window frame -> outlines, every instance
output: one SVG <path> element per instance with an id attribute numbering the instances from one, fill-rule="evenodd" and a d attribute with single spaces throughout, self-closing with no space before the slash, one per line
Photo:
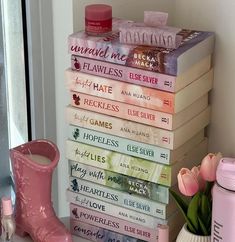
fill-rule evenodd
<path id="1" fill-rule="evenodd" d="M 52 0 L 22 0 L 24 6 L 26 11 L 27 42 L 28 58 L 29 82 L 30 103 L 31 123 L 32 139 L 38 139 L 43 138 L 48 139 L 56 143 L 57 141 L 56 117 L 55 88 L 54 54 L 53 22 L 53 13 Z M 55 211 L 58 212 L 58 175 L 56 169 L 53 174 L 52 187 L 52 198 Z"/>
<path id="2" fill-rule="evenodd" d="M 52 0 L 25 0 L 26 16 L 27 35 L 28 55 L 28 63 L 29 73 L 31 114 L 32 134 L 32 139 L 43 138 L 51 139 L 52 141 L 56 142 L 56 126 L 55 93 L 55 79 L 54 66 L 53 25 L 52 4 Z"/>
<path id="3" fill-rule="evenodd" d="M 5 189 L 3 190 L 1 189 L 7 187 L 7 184 L 9 184 L 11 180 L 10 177 L 10 170 L 9 155 L 9 146 L 8 131 L 7 104 L 7 88 L 6 84 L 5 65 L 6 67 L 5 61 L 4 42 L 3 38 L 4 36 L 3 29 L 2 18 L 0 18 L 0 126 L 1 128 L 0 133 L 1 131 L 0 137 L 1 135 L 0 142 L 0 151 L 1 155 L 0 168 L 1 173 L 0 174 L 0 198 L 4 193 L 5 195 Z M 0 13 L 2 13 L 2 5 L 0 1 Z"/>

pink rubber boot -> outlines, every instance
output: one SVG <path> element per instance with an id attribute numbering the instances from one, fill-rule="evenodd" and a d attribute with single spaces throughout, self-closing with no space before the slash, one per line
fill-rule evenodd
<path id="1" fill-rule="evenodd" d="M 57 217 L 54 211 L 51 200 L 51 192 L 52 174 L 59 160 L 59 152 L 55 144 L 47 140 L 35 140 L 17 147 L 10 150 L 10 154 L 15 182 L 16 194 L 16 233 L 22 236 L 29 234 L 34 241 L 39 242 L 72 242 L 71 235 Z"/>

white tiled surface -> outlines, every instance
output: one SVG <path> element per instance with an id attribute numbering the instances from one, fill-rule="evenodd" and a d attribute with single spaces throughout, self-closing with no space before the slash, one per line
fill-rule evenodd
<path id="1" fill-rule="evenodd" d="M 31 238 L 29 237 L 22 238 L 16 235 L 15 234 L 14 242 L 32 242 Z M 73 236 L 73 242 L 90 242 L 90 241 L 79 237 Z M 62 218 L 61 220 L 65 223 L 68 228 L 69 226 L 69 219 L 67 218 Z"/>

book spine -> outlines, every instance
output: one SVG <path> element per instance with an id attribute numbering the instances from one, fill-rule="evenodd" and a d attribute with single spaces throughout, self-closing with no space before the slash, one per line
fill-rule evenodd
<path id="1" fill-rule="evenodd" d="M 171 184 L 171 166 L 164 165 L 156 163 L 146 160 L 130 156 L 104 149 L 68 140 L 66 142 L 66 158 L 83 163 L 88 165 L 92 165 L 106 170 L 114 171 L 121 174 L 128 175 L 163 185 L 170 186 Z"/>
<path id="2" fill-rule="evenodd" d="M 69 134 L 68 136 L 71 140 L 87 144 L 96 146 L 102 148 L 109 149 L 117 152 L 126 154 L 160 163 L 165 164 L 171 164 L 171 153 L 169 149 L 162 148 L 157 146 L 150 145 L 145 143 L 138 142 L 131 140 L 112 135 L 107 134 L 93 130 L 71 125 L 69 125 Z"/>
<path id="3" fill-rule="evenodd" d="M 121 102 L 134 105 L 169 113 L 175 113 L 174 107 L 176 106 L 175 99 L 175 94 L 155 89 L 144 87 L 139 85 L 131 84 L 101 77 L 74 71 L 69 69 L 65 71 L 66 79 L 66 85 L 69 90 L 109 99 L 112 100 L 117 100 Z"/>
<path id="4" fill-rule="evenodd" d="M 153 229 L 150 229 L 137 224 L 136 224 L 111 216 L 92 210 L 86 209 L 86 208 L 70 204 L 70 217 L 73 219 L 93 225 L 97 226 L 123 234 L 143 240 L 152 242 L 156 242 L 158 233 L 157 228 Z"/>
<path id="5" fill-rule="evenodd" d="M 81 93 L 70 91 L 70 102 L 72 106 L 77 107 L 91 111 L 100 113 L 132 121 L 149 125 L 156 127 L 165 129 L 170 130 L 173 128 L 173 115 L 171 114 L 153 110 L 128 104 L 102 98 Z"/>
<path id="6" fill-rule="evenodd" d="M 133 194 L 131 195 L 127 193 L 120 191 L 104 186 L 97 184 L 96 183 L 94 188 L 94 183 L 84 180 L 73 177 L 70 177 L 70 189 L 74 192 L 85 195 L 95 198 L 123 207 L 158 218 L 165 219 L 168 217 L 170 212 L 174 212 L 173 208 L 169 209 L 168 205 L 143 198 L 140 197 Z M 176 206 L 175 209 L 176 211 Z"/>
<path id="7" fill-rule="evenodd" d="M 137 195 L 142 196 L 151 200 L 167 204 L 169 203 L 169 188 L 161 185 L 132 177 L 117 173 L 84 164 L 70 160 L 69 161 L 69 171 L 71 176 L 76 177 L 96 183 L 122 191 Z"/>
<path id="8" fill-rule="evenodd" d="M 100 200 L 96 198 L 89 197 L 84 195 L 75 193 L 71 191 L 67 190 L 67 201 L 71 203 L 85 208 L 112 216 L 116 217 L 123 220 L 138 224 L 138 225 L 143 226 L 147 228 L 156 229 L 159 224 L 167 224 L 169 223 L 168 219 L 166 220 L 165 220 L 144 214 L 122 207 L 106 202 Z"/>
<path id="9" fill-rule="evenodd" d="M 68 123 L 78 126 L 122 137 L 130 139 L 136 141 L 154 145 L 172 150 L 176 149 L 182 145 L 207 126 L 209 122 L 210 116 L 210 107 L 207 108 L 184 125 L 174 131 L 170 131 L 162 129 L 157 128 L 152 126 L 142 124 L 114 117 L 77 108 L 73 108 L 72 106 L 68 106 L 66 110 L 66 116 Z"/>
<path id="10" fill-rule="evenodd" d="M 166 72 L 164 64 L 165 54 L 157 50 L 156 53 L 151 53 L 151 56 L 146 54 L 149 48 L 141 47 L 137 47 L 133 45 L 125 45 L 117 43 L 112 44 L 111 41 L 113 40 L 117 41 L 119 37 L 119 33 L 117 32 L 109 36 L 102 38 L 97 38 L 91 39 L 83 33 L 82 36 L 69 36 L 68 41 L 68 53 L 72 54 L 93 59 L 105 61 L 121 65 L 133 67 L 142 69 L 150 71 L 155 71 L 161 73 L 166 73 L 170 75 L 177 75 L 177 60 L 173 60 L 171 64 L 171 69 L 169 73 Z M 167 53 L 171 52 L 166 50 Z"/>
<path id="11" fill-rule="evenodd" d="M 99 227 L 86 223 L 82 222 L 78 220 L 71 219 L 70 222 L 70 230 L 72 234 L 83 238 L 94 242 L 144 242 L 144 241 L 139 239 L 122 234 L 109 230 Z"/>
<path id="12" fill-rule="evenodd" d="M 148 181 L 162 185 L 169 186 L 176 184 L 177 180 L 177 174 L 182 166 L 188 167 L 195 164 L 204 157 L 207 149 L 207 139 L 205 139 L 197 145 L 184 156 L 173 165 L 169 166 L 160 164 L 145 160 L 143 160 L 103 149 L 75 142 L 68 140 L 66 142 L 66 156 L 67 158 L 84 164 L 89 165 L 114 172 Z"/>
<path id="13" fill-rule="evenodd" d="M 135 84 L 165 91 L 170 92 L 175 92 L 175 88 L 176 78 L 175 76 L 167 75 L 150 71 L 138 69 L 139 68 L 133 68 L 126 66 L 119 65 L 102 61 L 98 61 L 94 59 L 85 58 L 75 55 L 71 55 L 71 68 L 74 70 L 89 74 L 91 74 L 117 80 Z"/>

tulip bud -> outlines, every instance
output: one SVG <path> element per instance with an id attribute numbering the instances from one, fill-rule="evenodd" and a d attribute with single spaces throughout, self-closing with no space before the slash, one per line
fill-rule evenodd
<path id="1" fill-rule="evenodd" d="M 192 196 L 196 193 L 198 192 L 199 188 L 199 184 L 197 180 L 197 179 L 193 173 L 193 172 L 186 168 L 182 168 L 179 172 L 177 177 L 178 181 L 178 186 L 181 193 L 186 196 Z"/>
<path id="2" fill-rule="evenodd" d="M 191 170 L 191 171 L 195 176 L 198 181 L 199 185 L 199 190 L 202 191 L 204 190 L 206 185 L 206 181 L 204 180 L 200 174 L 200 165 L 196 167 L 195 165 Z"/>
<path id="3" fill-rule="evenodd" d="M 198 177 L 200 172 L 200 166 L 194 166 L 191 170 L 191 172 L 196 176 L 194 177 Z"/>
<path id="4" fill-rule="evenodd" d="M 204 180 L 213 182 L 214 181 L 216 180 L 216 173 L 217 167 L 221 158 L 222 158 L 222 154 L 220 152 L 216 154 L 210 153 L 206 156 L 203 159 L 201 163 L 200 172 L 200 174 Z"/>

